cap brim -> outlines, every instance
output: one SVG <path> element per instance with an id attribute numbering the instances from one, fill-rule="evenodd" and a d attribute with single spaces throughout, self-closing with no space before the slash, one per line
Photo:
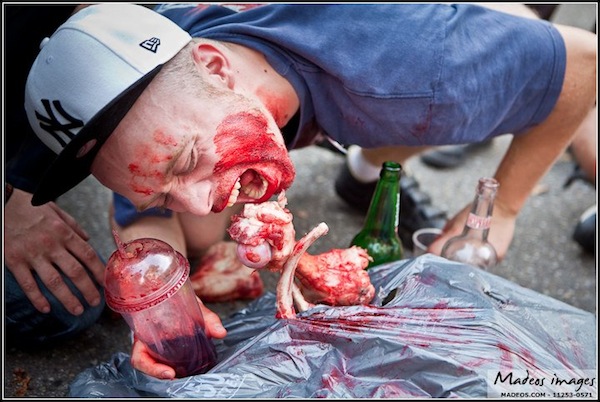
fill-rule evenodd
<path id="1" fill-rule="evenodd" d="M 159 65 L 132 85 L 102 109 L 80 130 L 76 136 L 60 153 L 46 172 L 35 191 L 32 200 L 32 205 L 37 206 L 53 201 L 77 185 L 91 174 L 91 166 L 97 154 L 100 149 L 141 94 L 163 66 Z M 91 140 L 97 140 L 88 152 L 79 157 L 77 155 L 81 148 Z"/>

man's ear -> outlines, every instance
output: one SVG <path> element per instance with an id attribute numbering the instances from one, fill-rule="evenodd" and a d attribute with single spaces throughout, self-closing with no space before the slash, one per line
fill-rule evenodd
<path id="1" fill-rule="evenodd" d="M 192 52 L 193 57 L 197 67 L 210 77 L 216 79 L 223 84 L 232 89 L 234 85 L 234 79 L 228 57 L 217 47 L 208 43 L 197 43 Z"/>

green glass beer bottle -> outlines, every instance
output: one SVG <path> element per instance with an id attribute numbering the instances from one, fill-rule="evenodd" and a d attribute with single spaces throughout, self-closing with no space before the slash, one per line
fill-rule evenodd
<path id="1" fill-rule="evenodd" d="M 355 236 L 351 242 L 351 246 L 359 246 L 365 249 L 373 260 L 368 265 L 367 269 L 377 265 L 403 259 L 403 247 L 397 231 L 399 222 L 400 206 L 400 188 L 399 181 L 402 168 L 400 164 L 392 161 L 387 161 L 382 164 L 380 176 L 375 190 L 362 228 Z"/>

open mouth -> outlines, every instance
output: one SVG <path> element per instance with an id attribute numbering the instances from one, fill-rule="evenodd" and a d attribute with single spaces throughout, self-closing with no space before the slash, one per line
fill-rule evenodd
<path id="1" fill-rule="evenodd" d="M 237 202 L 260 202 L 269 197 L 273 194 L 268 194 L 269 186 L 269 181 L 255 170 L 246 170 L 236 181 L 229 196 L 227 203 L 227 207 L 231 207 Z"/>

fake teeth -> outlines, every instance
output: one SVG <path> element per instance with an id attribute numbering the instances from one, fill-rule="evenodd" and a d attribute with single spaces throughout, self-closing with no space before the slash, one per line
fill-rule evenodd
<path id="1" fill-rule="evenodd" d="M 257 179 L 260 179 L 260 181 L 256 180 L 242 188 L 239 177 L 236 182 L 228 199 L 227 207 L 231 207 L 236 203 L 241 192 L 245 195 L 253 199 L 257 200 L 262 198 L 266 193 L 268 186 L 268 182 L 264 178 L 257 175 Z"/>
<path id="2" fill-rule="evenodd" d="M 228 198 L 227 207 L 229 207 L 233 206 L 236 202 L 239 196 L 241 186 L 239 178 L 235 184 L 231 193 Z"/>

